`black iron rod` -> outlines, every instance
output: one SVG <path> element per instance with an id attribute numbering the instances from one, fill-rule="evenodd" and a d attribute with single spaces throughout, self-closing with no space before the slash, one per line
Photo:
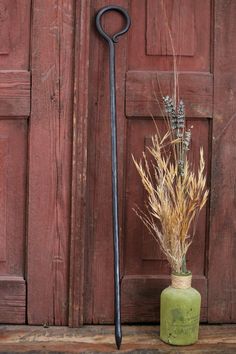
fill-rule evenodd
<path id="1" fill-rule="evenodd" d="M 117 348 L 120 348 L 122 340 L 121 317 L 120 281 L 119 248 L 119 222 L 118 199 L 118 172 L 117 149 L 117 130 L 116 107 L 116 86 L 115 63 L 115 44 L 117 41 L 118 37 L 127 32 L 131 23 L 130 18 L 126 10 L 118 6 L 111 5 L 103 8 L 99 11 L 96 17 L 96 25 L 99 32 L 108 43 L 109 47 L 109 73 L 110 95 L 111 132 L 111 139 L 112 161 L 112 201 L 113 223 L 113 232 L 114 254 L 114 277 L 115 297 L 114 301 L 115 313 L 115 337 Z M 118 11 L 126 18 L 126 25 L 124 29 L 111 37 L 105 33 L 101 25 L 101 16 L 107 11 Z"/>

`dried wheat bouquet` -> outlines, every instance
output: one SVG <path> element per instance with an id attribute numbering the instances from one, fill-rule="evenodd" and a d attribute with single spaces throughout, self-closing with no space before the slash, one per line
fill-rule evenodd
<path id="1" fill-rule="evenodd" d="M 156 134 L 152 137 L 152 144 L 147 153 L 151 155 L 151 162 L 148 161 L 147 154 L 143 151 L 143 158 L 139 162 L 133 158 L 136 167 L 147 194 L 146 210 L 143 211 L 136 207 L 135 211 L 159 245 L 169 262 L 173 272 L 182 274 L 187 273 L 186 264 L 186 254 L 193 238 L 199 213 L 203 207 L 207 200 L 208 192 L 206 186 L 205 163 L 203 153 L 203 148 L 199 148 L 200 160 L 197 170 L 188 160 L 188 151 L 190 147 L 191 135 L 191 131 L 186 129 L 184 103 L 180 101 L 177 108 L 172 98 L 166 95 L 163 99 L 166 114 L 167 130 L 165 135 L 161 136 L 158 130 Z"/>

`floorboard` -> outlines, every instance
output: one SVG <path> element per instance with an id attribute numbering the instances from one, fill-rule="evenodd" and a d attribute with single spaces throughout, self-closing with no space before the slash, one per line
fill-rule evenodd
<path id="1" fill-rule="evenodd" d="M 0 328 L 0 353 L 27 353 L 34 354 L 38 353 L 42 354 L 51 353 L 55 354 L 60 353 L 84 353 L 88 354 L 93 353 L 118 353 L 114 345 L 114 330 L 113 326 L 85 326 L 78 329 L 65 327 L 52 327 L 46 328 L 39 326 L 2 326 Z M 200 327 L 200 335 L 199 340 L 196 344 L 186 347 L 177 347 L 166 345 L 159 340 L 159 326 L 123 326 L 123 340 L 121 349 L 119 353 L 132 353 L 147 354 L 156 353 L 165 354 L 170 353 L 183 354 L 187 353 L 196 354 L 207 354 L 211 353 L 218 354 L 236 354 L 236 325 L 205 325 Z"/>

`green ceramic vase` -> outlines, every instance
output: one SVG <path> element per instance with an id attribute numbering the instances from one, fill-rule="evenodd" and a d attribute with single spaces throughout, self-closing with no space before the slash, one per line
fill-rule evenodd
<path id="1" fill-rule="evenodd" d="M 160 339 L 166 343 L 173 345 L 189 345 L 195 343 L 198 339 L 200 315 L 201 297 L 200 293 L 195 289 L 191 287 L 191 272 L 187 275 L 182 275 L 172 274 L 172 282 L 170 286 L 162 291 L 161 296 L 160 325 Z"/>

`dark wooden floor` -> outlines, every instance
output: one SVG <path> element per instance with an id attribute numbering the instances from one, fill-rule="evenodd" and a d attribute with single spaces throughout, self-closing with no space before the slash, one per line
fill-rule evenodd
<path id="1" fill-rule="evenodd" d="M 29 354 L 39 353 L 43 354 L 50 353 L 56 354 L 57 353 L 117 353 L 114 343 L 113 330 L 113 326 L 88 326 L 78 329 L 71 329 L 67 327 L 52 327 L 48 328 L 32 326 L 0 326 L 0 353 L 31 353 Z M 231 354 L 236 352 L 236 325 L 202 326 L 200 330 L 200 337 L 197 344 L 187 347 L 175 347 L 164 344 L 159 339 L 159 326 L 123 326 L 123 344 L 120 353 L 145 353 L 149 354 L 154 353 L 172 353 L 180 354 L 187 353 L 195 354 L 214 353 Z"/>

